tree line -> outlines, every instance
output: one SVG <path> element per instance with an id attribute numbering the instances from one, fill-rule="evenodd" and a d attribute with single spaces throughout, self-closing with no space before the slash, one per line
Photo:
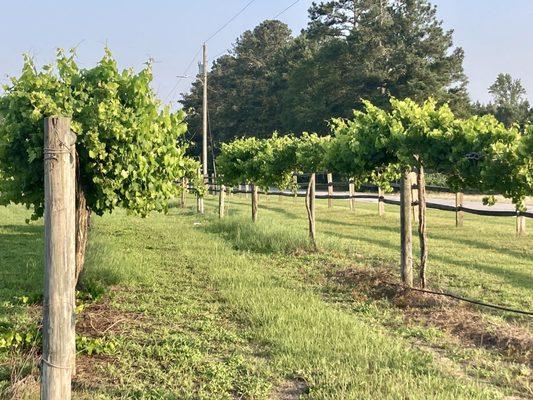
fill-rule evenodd
<path id="1" fill-rule="evenodd" d="M 216 153 L 222 143 L 237 137 L 266 137 L 275 130 L 281 133 L 311 131 L 322 135 L 328 133 L 328 122 L 333 117 L 349 117 L 353 109 L 363 109 L 365 100 L 385 109 L 390 109 L 389 98 L 409 98 L 420 104 L 430 96 L 439 104 L 448 103 L 455 114 L 461 117 L 476 115 L 493 114 L 508 126 L 516 122 L 523 125 L 533 117 L 533 111 L 525 97 L 525 92 L 520 82 L 507 74 L 501 74 L 489 90 L 494 99 L 490 104 L 472 103 L 466 90 L 467 78 L 463 69 L 464 50 L 454 46 L 452 32 L 444 29 L 436 14 L 436 8 L 427 0 L 334 0 L 313 4 L 309 10 L 308 26 L 294 37 L 287 25 L 277 20 L 266 20 L 253 29 L 245 32 L 237 39 L 231 51 L 215 60 L 209 73 L 209 116 L 212 139 L 209 144 Z M 189 93 L 184 94 L 180 104 L 188 111 L 189 137 L 195 144 L 189 149 L 195 154 L 199 154 L 201 125 L 202 83 L 197 79 Z"/>

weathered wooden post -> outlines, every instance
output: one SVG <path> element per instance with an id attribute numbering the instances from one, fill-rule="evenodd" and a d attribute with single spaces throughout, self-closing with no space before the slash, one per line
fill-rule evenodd
<path id="1" fill-rule="evenodd" d="M 71 378 L 75 362 L 75 231 L 75 135 L 70 132 L 70 119 L 62 117 L 51 117 L 44 120 L 44 180 L 45 202 L 44 222 L 45 226 L 45 254 L 43 315 L 43 349 L 41 367 L 41 400 L 71 400 Z"/>
<path id="2" fill-rule="evenodd" d="M 213 195 L 216 195 L 216 191 L 218 187 L 217 186 L 216 174 L 214 173 L 212 173 L 211 176 L 211 190 Z"/>
<path id="3" fill-rule="evenodd" d="M 402 177 L 400 193 L 401 211 L 400 229 L 401 233 L 401 278 L 403 283 L 409 287 L 413 287 L 413 269 L 412 246 L 412 218 L 411 175 L 409 170 L 405 170 Z"/>
<path id="4" fill-rule="evenodd" d="M 309 228 L 309 236 L 312 243 L 316 251 L 317 250 L 316 233 L 316 222 L 315 213 L 316 209 L 315 204 L 316 182 L 316 174 L 312 173 L 310 177 L 305 200 L 306 208 L 308 216 Z"/>
<path id="5" fill-rule="evenodd" d="M 197 213 L 201 214 L 205 214 L 204 197 L 199 194 L 197 194 Z M 201 169 L 198 169 L 198 173 L 199 181 L 203 183 L 205 186 L 205 183 Z"/>
<path id="6" fill-rule="evenodd" d="M 296 203 L 297 198 L 298 194 L 298 177 L 295 173 L 293 176 L 293 203 Z"/>
<path id="7" fill-rule="evenodd" d="M 350 178 L 349 183 L 349 193 L 350 197 L 349 201 L 350 207 L 350 211 L 355 211 L 355 198 L 352 196 L 355 196 L 355 186 L 354 179 L 352 178 Z"/>
<path id="8" fill-rule="evenodd" d="M 333 182 L 332 173 L 327 173 L 328 194 L 328 208 L 332 208 L 333 204 L 333 197 L 334 191 Z"/>
<path id="9" fill-rule="evenodd" d="M 184 177 L 182 180 L 181 184 L 182 188 L 181 195 L 181 199 L 180 204 L 181 208 L 185 208 L 186 206 L 186 195 L 188 186 L 188 182 L 187 178 Z"/>
<path id="10" fill-rule="evenodd" d="M 384 196 L 384 192 L 382 188 L 380 187 L 378 187 L 378 215 L 381 217 L 385 215 L 385 204 L 383 201 Z"/>
<path id="11" fill-rule="evenodd" d="M 220 185 L 219 196 L 219 218 L 223 218 L 225 214 L 225 200 L 226 188 L 224 185 Z"/>
<path id="12" fill-rule="evenodd" d="M 455 214 L 456 218 L 456 227 L 463 227 L 464 221 L 464 212 L 459 209 L 463 207 L 464 195 L 464 194 L 460 192 L 459 192 L 455 194 L 455 204 L 456 210 Z"/>
<path id="13" fill-rule="evenodd" d="M 526 234 L 526 218 L 525 216 L 520 214 L 520 211 L 517 206 L 516 228 L 516 232 L 518 236 L 521 236 Z"/>
<path id="14" fill-rule="evenodd" d="M 416 173 L 418 190 L 417 194 L 418 198 L 418 216 L 419 230 L 420 252 L 420 270 L 419 274 L 421 287 L 426 289 L 427 283 L 427 278 L 426 273 L 428 258 L 428 242 L 426 218 L 426 194 L 425 171 L 423 165 L 420 165 L 417 175 Z"/>
<path id="15" fill-rule="evenodd" d="M 414 203 L 419 201 L 419 189 L 415 188 L 413 184 L 412 189 L 412 202 Z M 418 222 L 418 214 L 419 210 L 417 206 L 418 205 L 413 204 L 412 209 L 413 216 L 413 220 L 414 222 Z M 411 183 L 416 182 L 418 187 L 418 175 L 416 172 L 412 172 L 411 175 Z"/>
<path id="16" fill-rule="evenodd" d="M 257 222 L 258 205 L 259 198 L 258 187 L 254 184 L 251 185 L 252 189 L 252 220 L 255 224 L 256 220 Z"/>

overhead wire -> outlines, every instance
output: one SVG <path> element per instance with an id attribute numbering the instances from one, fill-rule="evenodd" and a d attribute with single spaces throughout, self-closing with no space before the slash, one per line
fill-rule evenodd
<path id="1" fill-rule="evenodd" d="M 250 5 L 257 0 L 251 0 L 228 20 L 216 31 L 204 41 L 204 44 L 208 42 L 216 36 L 228 26 L 232 22 L 246 10 Z M 185 79 L 187 73 L 198 56 L 201 50 L 201 47 L 193 57 L 191 61 L 185 70 L 181 77 L 179 77 L 175 84 L 169 93 L 166 97 L 164 101 L 166 102 L 170 97 L 174 95 L 177 88 L 183 79 Z M 223 53 L 219 54 L 222 55 Z M 215 57 L 218 58 L 219 56 Z"/>
<path id="2" fill-rule="evenodd" d="M 251 0 L 224 24 L 214 33 L 205 40 L 204 43 L 208 42 L 221 32 L 223 30 L 240 15 L 253 3 L 257 0 Z"/>
<path id="3" fill-rule="evenodd" d="M 297 0 L 295 1 L 283 10 L 276 15 L 275 14 L 274 19 L 277 18 L 286 12 L 302 0 Z"/>
<path id="4" fill-rule="evenodd" d="M 165 102 L 173 95 L 178 86 L 181 82 L 184 78 L 185 79 L 188 72 L 194 63 L 200 53 L 202 49 L 201 47 L 200 47 L 195 54 L 185 69 L 182 75 L 178 79 L 176 83 L 172 89 L 166 97 L 164 101 Z"/>
<path id="5" fill-rule="evenodd" d="M 274 16 L 273 19 L 275 19 L 281 16 L 282 15 L 294 6 L 302 0 L 296 0 L 288 6 Z M 212 59 L 217 59 L 228 52 L 230 50 L 224 50 L 224 51 L 220 53 Z"/>

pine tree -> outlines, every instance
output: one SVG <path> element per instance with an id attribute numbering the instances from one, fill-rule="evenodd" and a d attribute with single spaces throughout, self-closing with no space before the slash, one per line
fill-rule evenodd
<path id="1" fill-rule="evenodd" d="M 230 54 L 221 57 L 214 62 L 212 70 L 208 73 L 209 103 L 209 112 L 210 126 L 216 142 L 229 141 L 235 137 L 248 136 L 266 137 L 279 127 L 279 97 L 283 92 L 278 88 L 279 79 L 273 79 L 278 69 L 276 65 L 279 52 L 292 41 L 291 32 L 287 25 L 279 21 L 266 20 L 252 30 L 244 32 L 237 40 Z M 193 135 L 201 130 L 202 84 L 199 80 L 193 84 L 192 92 L 185 95 L 181 102 L 184 108 L 189 110 L 189 131 Z"/>

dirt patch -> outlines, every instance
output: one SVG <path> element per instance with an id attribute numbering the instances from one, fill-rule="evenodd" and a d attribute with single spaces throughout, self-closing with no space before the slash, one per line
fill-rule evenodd
<path id="1" fill-rule="evenodd" d="M 105 297 L 87 306 L 78 318 L 76 329 L 77 334 L 92 337 L 100 337 L 115 334 L 122 334 L 137 328 L 144 322 L 144 315 L 139 313 L 127 312 L 118 310 L 112 306 L 110 296 Z M 113 289 L 115 293 L 119 289 Z"/>
<path id="2" fill-rule="evenodd" d="M 304 379 L 300 379 L 284 380 L 281 385 L 274 389 L 270 397 L 271 400 L 295 400 L 301 398 L 299 397 L 307 393 L 308 393 L 308 386 Z"/>
<path id="3" fill-rule="evenodd" d="M 460 339 L 462 343 L 472 346 L 483 347 L 495 350 L 514 361 L 533 365 L 533 334 L 525 328 L 507 323 L 495 323 L 484 318 L 483 314 L 477 311 L 470 304 L 442 296 L 409 291 L 393 283 L 395 279 L 390 268 L 361 269 L 350 268 L 330 273 L 328 279 L 332 280 L 339 285 L 348 285 L 352 287 L 351 295 L 358 300 L 375 299 L 387 299 L 394 305 L 403 310 L 404 320 L 407 325 L 419 325 L 436 327 L 449 334 Z"/>
<path id="4" fill-rule="evenodd" d="M 113 307 L 111 299 L 120 295 L 121 288 L 113 287 L 107 295 L 97 301 L 86 306 L 78 318 L 76 326 L 76 331 L 77 335 L 93 338 L 104 338 L 115 337 L 118 335 L 126 335 L 130 332 L 137 329 L 146 330 L 140 326 L 145 325 L 147 317 L 143 314 L 119 310 Z M 119 382 L 107 374 L 101 372 L 116 362 L 115 357 L 99 354 L 87 355 L 78 353 L 76 361 L 76 375 L 73 380 L 73 389 L 91 392 L 96 390 L 101 386 L 110 386 L 117 385 Z"/>

